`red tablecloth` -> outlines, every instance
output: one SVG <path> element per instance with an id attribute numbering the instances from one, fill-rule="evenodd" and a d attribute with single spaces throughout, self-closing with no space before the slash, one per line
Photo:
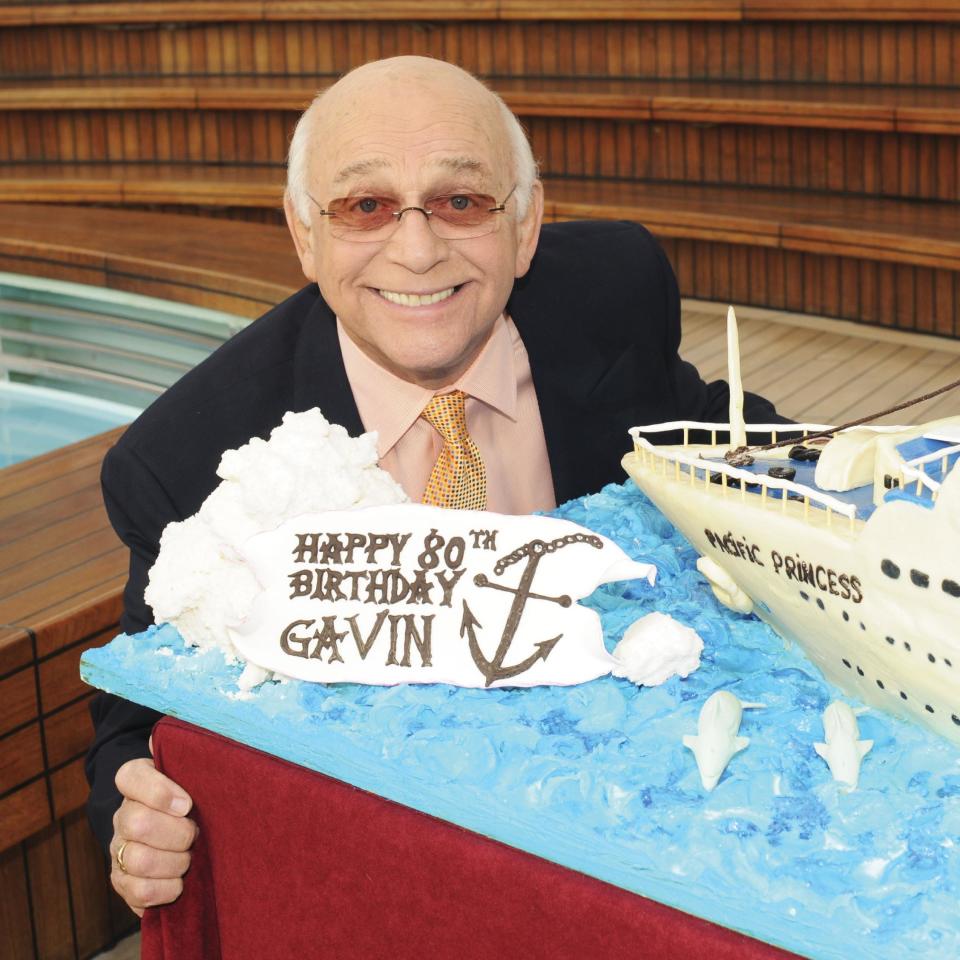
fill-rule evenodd
<path id="1" fill-rule="evenodd" d="M 147 911 L 143 921 L 142 960 L 311 960 L 315 958 L 429 958 L 433 960 L 574 960 L 629 958 L 737 960 L 786 960 L 788 953 L 394 803 L 178 721 L 164 719 L 153 734 L 157 765 L 192 794 L 200 830 L 182 897 L 173 905 Z"/>

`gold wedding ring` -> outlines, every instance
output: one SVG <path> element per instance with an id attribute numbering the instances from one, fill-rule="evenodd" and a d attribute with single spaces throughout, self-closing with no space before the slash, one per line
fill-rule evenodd
<path id="1" fill-rule="evenodd" d="M 124 863 L 124 852 L 129 840 L 125 840 L 120 846 L 117 851 L 116 858 L 117 864 L 122 872 L 127 873 L 127 869 Z"/>

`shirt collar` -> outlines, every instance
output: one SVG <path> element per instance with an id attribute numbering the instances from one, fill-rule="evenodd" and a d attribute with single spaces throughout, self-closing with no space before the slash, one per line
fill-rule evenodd
<path id="1" fill-rule="evenodd" d="M 382 459 L 418 419 L 424 407 L 434 395 L 458 389 L 512 420 L 516 420 L 517 392 L 513 340 L 506 316 L 500 315 L 487 342 L 469 368 L 454 382 L 437 390 L 430 390 L 404 380 L 384 369 L 362 351 L 349 336 L 337 317 L 337 332 L 345 368 L 361 419 L 366 430 L 378 432 L 378 454 Z"/>

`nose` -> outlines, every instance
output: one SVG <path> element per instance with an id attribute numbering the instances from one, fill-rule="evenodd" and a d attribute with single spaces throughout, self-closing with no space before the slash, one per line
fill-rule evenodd
<path id="1" fill-rule="evenodd" d="M 394 262 L 417 274 L 426 273 L 436 265 L 449 258 L 449 244 L 434 233 L 425 210 L 419 207 L 408 207 L 400 212 L 399 223 L 385 245 L 384 254 Z"/>

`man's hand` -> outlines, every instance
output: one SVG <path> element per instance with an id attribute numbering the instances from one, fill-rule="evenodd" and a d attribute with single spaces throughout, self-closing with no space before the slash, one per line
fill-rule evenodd
<path id="1" fill-rule="evenodd" d="M 183 890 L 182 878 L 190 864 L 190 849 L 197 834 L 196 824 L 186 816 L 192 805 L 192 799 L 176 784 L 157 770 L 152 759 L 141 758 L 126 762 L 117 772 L 116 785 L 124 799 L 113 819 L 114 835 L 110 845 L 112 886 L 138 916 L 142 916 L 145 908 L 173 902 Z"/>

